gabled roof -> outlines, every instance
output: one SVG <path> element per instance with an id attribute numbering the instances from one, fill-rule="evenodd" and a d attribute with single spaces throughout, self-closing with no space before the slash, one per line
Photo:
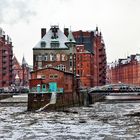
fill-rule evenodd
<path id="1" fill-rule="evenodd" d="M 15 55 L 13 57 L 13 68 L 17 69 L 21 69 L 21 66 L 17 59 Z"/>
<path id="2" fill-rule="evenodd" d="M 36 45 L 33 49 L 40 49 L 38 48 L 42 49 L 40 48 L 45 49 L 52 49 L 51 44 L 53 42 L 59 43 L 59 47 L 57 47 L 61 49 L 66 48 L 64 49 L 68 48 L 65 43 L 68 42 L 68 39 L 65 35 L 59 28 L 58 26 L 52 26 L 50 29 L 44 36 Z M 44 47 L 41 46 L 41 43 L 44 43 Z M 56 28 L 55 33 L 53 31 L 54 28 Z"/>

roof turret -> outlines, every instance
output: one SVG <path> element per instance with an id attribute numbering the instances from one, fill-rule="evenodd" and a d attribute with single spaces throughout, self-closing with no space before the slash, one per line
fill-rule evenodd
<path id="1" fill-rule="evenodd" d="M 71 31 L 70 31 L 68 35 L 68 41 L 73 43 L 77 43 L 76 42 L 73 35 Z"/>

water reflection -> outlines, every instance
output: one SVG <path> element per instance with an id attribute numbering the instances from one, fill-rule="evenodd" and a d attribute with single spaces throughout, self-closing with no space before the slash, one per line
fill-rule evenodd
<path id="1" fill-rule="evenodd" d="M 140 102 L 125 102 L 121 103 L 115 102 L 100 102 L 96 103 L 90 107 L 82 107 L 78 108 L 78 107 L 67 109 L 63 112 L 62 111 L 58 112 L 41 112 L 37 113 L 31 112 L 27 112 L 26 104 L 17 104 L 9 105 L 1 104 L 0 111 L 1 115 L 0 116 L 0 139 L 7 140 L 5 139 L 19 140 L 23 140 L 27 139 L 34 140 L 54 140 L 52 139 L 60 140 L 64 139 L 65 140 L 69 139 L 84 140 L 107 140 L 111 139 L 124 140 L 140 139 L 140 122 L 139 115 L 130 115 L 136 113 L 134 112 L 139 112 L 140 106 Z"/>

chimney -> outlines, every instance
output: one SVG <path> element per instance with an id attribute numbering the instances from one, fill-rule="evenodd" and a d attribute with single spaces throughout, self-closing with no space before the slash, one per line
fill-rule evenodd
<path id="1" fill-rule="evenodd" d="M 5 41 L 5 35 L 3 35 L 2 40 L 4 43 Z"/>
<path id="2" fill-rule="evenodd" d="M 64 28 L 64 33 L 68 38 L 69 30 L 68 28 Z"/>
<path id="3" fill-rule="evenodd" d="M 45 36 L 46 32 L 46 28 L 41 28 L 41 38 L 43 38 Z"/>

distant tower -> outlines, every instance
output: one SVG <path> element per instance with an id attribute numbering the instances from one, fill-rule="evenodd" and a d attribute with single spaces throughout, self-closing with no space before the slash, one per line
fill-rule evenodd
<path id="1" fill-rule="evenodd" d="M 23 55 L 22 62 L 22 72 L 23 70 L 22 75 L 22 86 L 25 86 L 26 82 L 25 84 L 25 75 L 27 74 L 27 70 L 25 69 L 27 69 L 27 65 L 28 65 L 26 61 L 25 60 L 24 56 Z"/>

